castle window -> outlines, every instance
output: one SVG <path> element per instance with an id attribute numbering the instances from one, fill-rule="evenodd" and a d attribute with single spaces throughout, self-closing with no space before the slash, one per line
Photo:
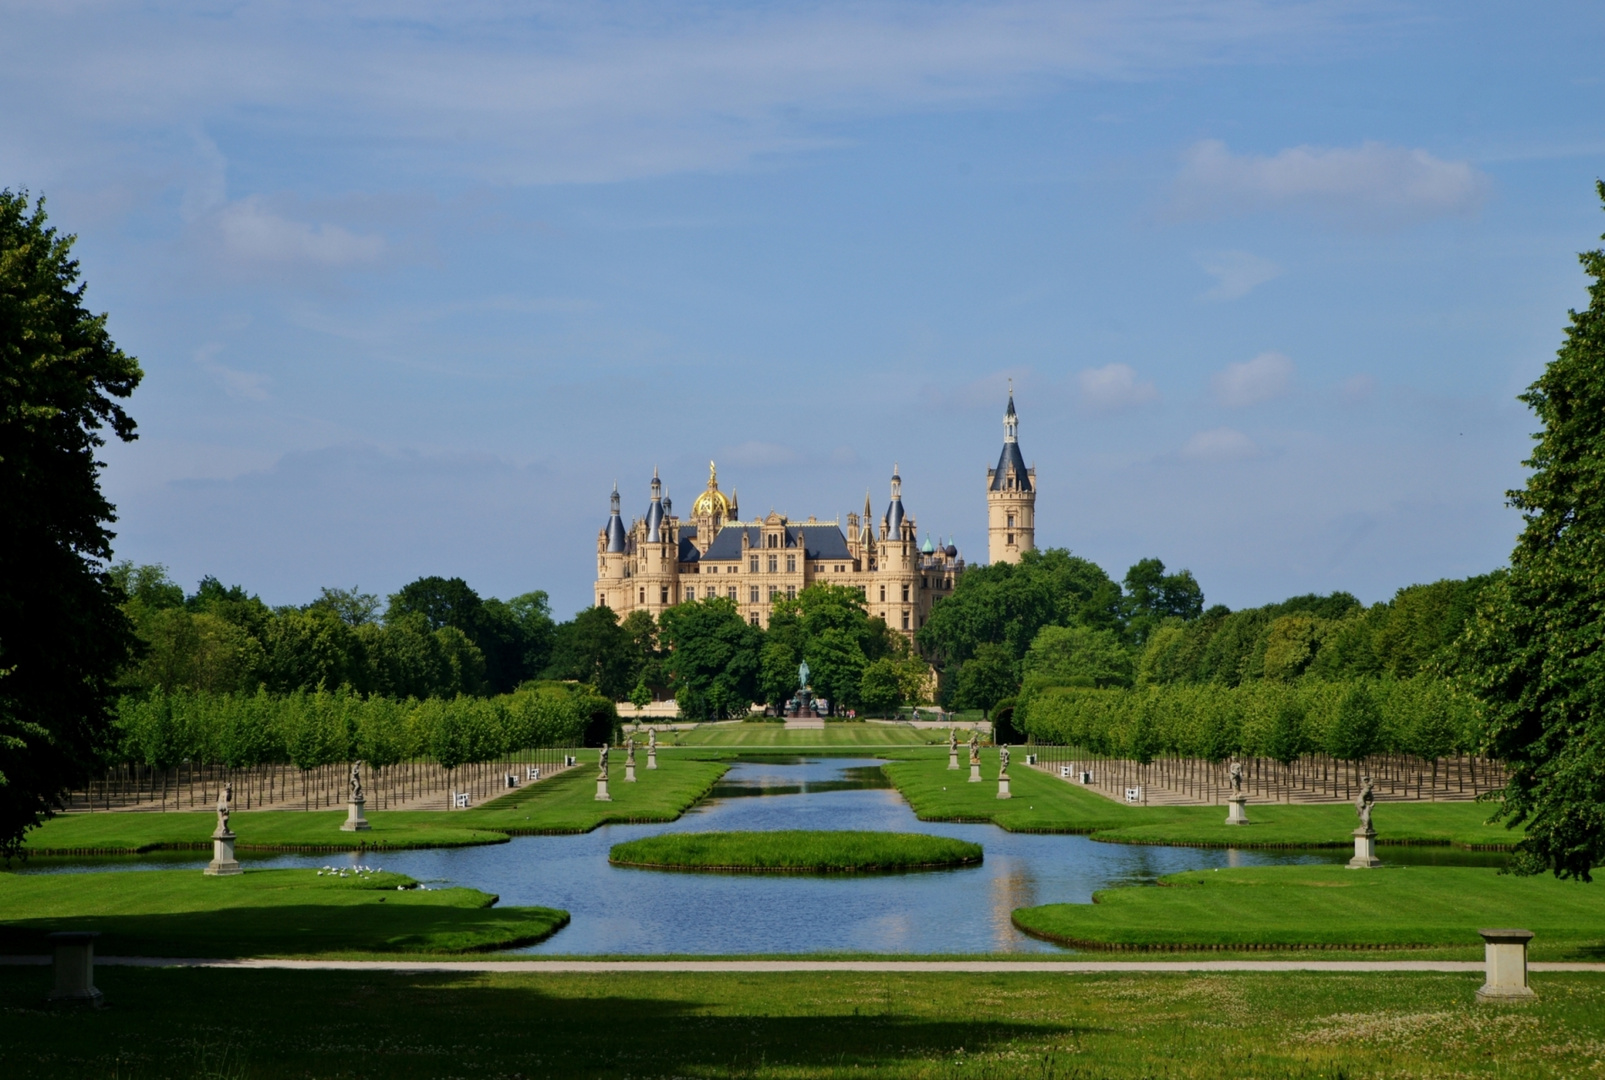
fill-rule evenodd
<path id="1" fill-rule="evenodd" d="M 759 573 L 759 557 L 753 555 L 749 560 L 749 573 Z"/>
<path id="2" fill-rule="evenodd" d="M 797 568 L 797 561 L 795 556 L 786 556 L 786 573 L 795 573 Z"/>
<path id="3" fill-rule="evenodd" d="M 736 587 L 732 586 L 727 589 L 727 598 L 732 602 L 737 601 L 737 591 Z"/>
<path id="4" fill-rule="evenodd" d="M 758 586 L 752 586 L 749 590 L 749 603 L 758 603 L 760 598 L 760 591 Z"/>
<path id="5" fill-rule="evenodd" d="M 879 598 L 881 602 L 885 602 L 886 598 L 886 587 L 882 584 L 879 591 Z"/>
<path id="6" fill-rule="evenodd" d="M 778 569 L 778 557 L 772 555 L 767 557 L 767 569 L 769 573 L 776 573 Z"/>
<path id="7" fill-rule="evenodd" d="M 1011 529 L 1015 527 L 1015 515 L 1011 513 L 1007 515 L 1007 527 Z"/>
<path id="8" fill-rule="evenodd" d="M 639 591 L 640 594 L 639 599 L 639 603 L 645 606 L 645 590 L 643 586 Z"/>
<path id="9" fill-rule="evenodd" d="M 666 586 L 661 588 L 661 593 L 660 602 L 666 606 L 669 602 L 669 590 Z"/>
<path id="10" fill-rule="evenodd" d="M 902 613 L 902 629 L 907 631 L 910 627 L 910 619 L 909 612 L 905 610 Z"/>
<path id="11" fill-rule="evenodd" d="M 929 588 L 928 579 L 922 576 L 921 583 L 922 590 Z"/>
<path id="12" fill-rule="evenodd" d="M 796 599 L 796 587 L 794 586 L 787 586 L 787 600 Z"/>
<path id="13" fill-rule="evenodd" d="M 910 586 L 906 584 L 902 586 L 902 601 L 906 603 L 910 598 Z"/>
<path id="14" fill-rule="evenodd" d="M 750 613 L 749 619 L 750 625 L 757 627 L 759 624 L 759 613 L 755 611 Z"/>
<path id="15" fill-rule="evenodd" d="M 777 586 L 772 585 L 768 587 L 768 601 L 773 602 L 778 594 L 779 590 Z"/>
<path id="16" fill-rule="evenodd" d="M 687 587 L 685 591 L 685 600 L 688 602 L 694 602 L 696 595 L 694 587 Z"/>
<path id="17" fill-rule="evenodd" d="M 766 546 L 770 548 L 777 548 L 779 545 L 779 537 L 775 534 L 769 534 L 766 538 Z"/>
<path id="18" fill-rule="evenodd" d="M 1006 543 L 1011 546 L 1015 544 L 1015 534 L 1011 532 L 1006 535 Z"/>

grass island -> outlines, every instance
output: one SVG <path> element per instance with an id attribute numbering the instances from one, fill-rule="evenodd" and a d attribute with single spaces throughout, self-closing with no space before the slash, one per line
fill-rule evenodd
<path id="1" fill-rule="evenodd" d="M 976 865 L 982 861 L 984 851 L 979 844 L 924 834 L 859 831 L 780 830 L 776 831 L 674 833 L 648 837 L 612 846 L 608 860 L 615 865 L 643 868 L 719 872 L 796 873 L 879 873 L 937 869 Z"/>

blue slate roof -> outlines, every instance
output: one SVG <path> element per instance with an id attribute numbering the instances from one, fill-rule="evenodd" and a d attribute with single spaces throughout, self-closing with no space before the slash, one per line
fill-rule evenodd
<path id="1" fill-rule="evenodd" d="M 1005 442 L 1003 449 L 991 483 L 991 490 L 1003 490 L 1004 478 L 1009 465 L 1013 465 L 1019 484 L 1019 490 L 1030 491 L 1032 487 L 1030 477 L 1017 442 Z"/>
<path id="2" fill-rule="evenodd" d="M 847 559 L 851 557 L 845 536 L 837 525 L 827 524 L 787 525 L 785 549 L 790 553 L 796 553 L 800 547 L 806 559 Z M 738 561 L 743 555 L 741 540 L 743 532 L 747 535 L 749 547 L 753 553 L 761 552 L 762 536 L 760 528 L 744 526 L 721 528 L 704 558 L 709 560 Z"/>
<path id="3" fill-rule="evenodd" d="M 697 533 L 697 527 L 683 525 L 679 527 L 678 544 L 678 561 L 683 563 L 700 561 L 701 555 L 692 541 Z"/>

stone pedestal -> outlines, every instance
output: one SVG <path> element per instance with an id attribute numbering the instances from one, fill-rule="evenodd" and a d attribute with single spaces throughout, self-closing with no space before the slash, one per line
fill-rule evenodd
<path id="1" fill-rule="evenodd" d="M 1249 825 L 1245 810 L 1247 797 L 1239 794 L 1228 797 L 1228 815 L 1225 824 L 1230 825 Z"/>
<path id="2" fill-rule="evenodd" d="M 627 762 L 624 777 L 625 782 L 636 782 L 635 767 L 634 762 Z"/>
<path id="3" fill-rule="evenodd" d="M 655 747 L 648 749 L 646 769 L 650 770 L 654 770 L 658 768 L 657 764 Z"/>
<path id="4" fill-rule="evenodd" d="M 102 1004 L 103 994 L 94 986 L 93 971 L 94 939 L 99 936 L 97 932 L 89 931 L 53 932 L 46 937 L 53 947 L 54 987 L 47 998 L 52 1002 L 62 1004 L 86 1004 L 97 1007 Z"/>
<path id="5" fill-rule="evenodd" d="M 364 815 L 365 800 L 358 799 L 348 802 L 348 818 L 341 826 L 341 831 L 367 831 L 372 827 Z"/>
<path id="6" fill-rule="evenodd" d="M 608 789 L 608 781 L 605 777 L 597 780 L 597 792 L 595 798 L 596 801 L 612 801 Z"/>
<path id="7" fill-rule="evenodd" d="M 1005 774 L 1001 774 L 998 779 L 998 799 L 1008 799 L 1012 798 L 1010 791 L 1010 782 L 1009 777 Z"/>
<path id="8" fill-rule="evenodd" d="M 957 750 L 950 750 L 948 769 L 956 771 L 960 769 Z"/>
<path id="9" fill-rule="evenodd" d="M 972 763 L 970 767 L 970 773 L 969 782 L 983 782 L 979 763 Z"/>
<path id="10" fill-rule="evenodd" d="M 1525 1001 L 1536 997 L 1527 982 L 1527 957 L 1529 941 L 1534 937 L 1532 932 L 1520 929 L 1480 929 L 1479 933 L 1485 941 L 1486 972 L 1485 983 L 1476 993 L 1478 1001 L 1493 1002 Z"/>
<path id="11" fill-rule="evenodd" d="M 1383 864 L 1374 854 L 1376 833 L 1374 829 L 1359 828 L 1354 831 L 1355 855 L 1347 864 L 1349 868 L 1375 868 Z"/>
<path id="12" fill-rule="evenodd" d="M 203 872 L 208 876 L 231 876 L 241 874 L 243 870 L 234 855 L 234 845 L 236 834 L 226 831 L 214 831 L 212 838 L 214 842 L 214 856 Z"/>

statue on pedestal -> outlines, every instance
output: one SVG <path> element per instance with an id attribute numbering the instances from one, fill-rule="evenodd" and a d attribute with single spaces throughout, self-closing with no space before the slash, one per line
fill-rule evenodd
<path id="1" fill-rule="evenodd" d="M 362 763 L 360 759 L 352 763 L 349 780 L 350 790 L 349 802 L 360 803 L 364 802 L 364 792 L 361 777 L 361 769 Z"/>
<path id="2" fill-rule="evenodd" d="M 1228 798 L 1228 817 L 1225 823 L 1229 825 L 1249 825 L 1244 809 L 1247 799 L 1243 792 L 1243 784 L 1244 774 L 1241 762 L 1234 759 L 1229 766 L 1228 777 L 1231 792 Z"/>
<path id="3" fill-rule="evenodd" d="M 1010 750 L 1009 745 L 1005 744 L 1000 747 L 999 753 L 1000 761 L 1000 776 L 1006 776 L 1010 760 Z"/>
<path id="4" fill-rule="evenodd" d="M 1236 796 L 1241 794 L 1243 785 L 1243 769 L 1240 761 L 1232 760 L 1229 769 L 1229 781 L 1232 794 Z"/>
<path id="5" fill-rule="evenodd" d="M 1376 833 L 1371 820 L 1372 809 L 1375 799 L 1372 779 L 1367 775 L 1362 777 L 1362 786 L 1354 805 L 1361 825 L 1354 830 L 1355 853 L 1348 866 L 1352 868 L 1373 868 L 1383 864 L 1375 855 Z"/>
<path id="6" fill-rule="evenodd" d="M 596 801 L 612 801 L 608 789 L 608 770 L 609 748 L 605 743 L 599 750 L 597 784 Z"/>
<path id="7" fill-rule="evenodd" d="M 243 872 L 234 855 L 235 834 L 231 831 L 229 823 L 232 799 L 232 785 L 226 782 L 220 792 L 217 808 L 217 823 L 212 836 L 214 847 L 213 859 L 202 872 L 207 876 L 233 876 Z"/>
<path id="8" fill-rule="evenodd" d="M 220 791 L 218 802 L 216 808 L 217 820 L 214 837 L 232 836 L 228 821 L 231 814 L 232 790 L 231 783 L 225 783 Z"/>
<path id="9" fill-rule="evenodd" d="M 626 739 L 626 749 L 625 778 L 626 782 L 635 782 L 635 746 L 633 734 Z"/>
<path id="10" fill-rule="evenodd" d="M 1373 806 L 1375 801 L 1373 783 L 1371 778 L 1367 775 L 1362 778 L 1361 791 L 1356 799 L 1355 806 L 1360 822 L 1360 829 L 1367 832 L 1374 832 L 1371 819 Z"/>
<path id="11" fill-rule="evenodd" d="M 980 745 L 978 732 L 973 732 L 969 744 L 969 761 L 972 766 L 978 766 L 980 763 Z"/>

